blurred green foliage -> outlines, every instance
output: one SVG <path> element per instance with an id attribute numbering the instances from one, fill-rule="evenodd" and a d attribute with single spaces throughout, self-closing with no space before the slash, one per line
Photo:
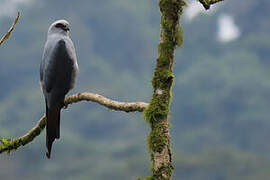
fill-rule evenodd
<path id="1" fill-rule="evenodd" d="M 249 0 L 223 2 L 213 15 L 200 15 L 191 21 L 183 20 L 184 40 L 182 47 L 176 50 L 174 71 L 175 77 L 171 110 L 171 130 L 173 155 L 175 168 L 174 179 L 197 180 L 264 180 L 269 178 L 270 134 L 270 78 L 269 64 L 270 50 L 269 22 L 270 12 L 270 2 L 266 0 L 257 1 Z M 22 16 L 9 40 L 0 47 L 0 136 L 7 138 L 20 136 L 33 127 L 44 112 L 44 101 L 39 86 L 39 66 L 48 27 L 55 19 L 66 18 L 71 24 L 71 35 L 76 47 L 80 70 L 75 89 L 71 92 L 92 91 L 120 101 L 148 101 L 152 94 L 151 79 L 157 54 L 157 46 L 159 39 L 160 16 L 157 3 L 153 1 L 137 0 L 123 0 L 105 1 L 84 0 L 66 3 L 63 9 L 63 1 L 43 1 L 39 0 L 26 7 L 21 8 Z M 61 138 L 53 147 L 51 160 L 45 159 L 45 132 L 31 143 L 8 156 L 4 154 L 0 156 L 0 177 L 7 179 L 62 179 L 69 180 L 99 179 L 108 180 L 133 179 L 149 175 L 150 161 L 144 144 L 149 130 L 140 113 L 129 113 L 115 112 L 92 103 L 83 103 L 73 104 L 62 113 L 61 130 Z M 241 37 L 224 45 L 216 40 L 217 17 L 224 13 L 232 14 L 241 31 Z M 0 32 L 4 33 L 9 27 L 12 19 L 0 17 Z"/>

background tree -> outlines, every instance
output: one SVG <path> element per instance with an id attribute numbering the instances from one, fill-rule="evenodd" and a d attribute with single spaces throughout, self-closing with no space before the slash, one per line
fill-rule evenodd
<path id="1" fill-rule="evenodd" d="M 190 25 L 185 24 L 188 29 L 185 36 L 189 38 L 184 42 L 188 42 L 183 47 L 182 52 L 178 54 L 176 59 L 181 59 L 181 63 L 177 61 L 175 65 L 176 74 L 175 87 L 177 91 L 175 91 L 174 96 L 172 118 L 174 127 L 172 130 L 173 135 L 172 138 L 176 143 L 173 144 L 175 161 L 176 165 L 176 176 L 185 179 L 189 179 L 199 177 L 202 179 L 207 179 L 211 177 L 214 179 L 230 177 L 229 179 L 234 179 L 231 177 L 237 177 L 237 179 L 244 178 L 247 171 L 252 172 L 252 176 L 261 177 L 257 174 L 263 174 L 265 167 L 267 167 L 267 163 L 263 163 L 256 154 L 252 154 L 249 152 L 243 153 L 246 151 L 251 151 L 252 144 L 248 143 L 247 137 L 250 137 L 248 133 L 243 132 L 246 128 L 242 127 L 249 127 L 249 132 L 254 132 L 252 138 L 256 138 L 256 143 L 260 142 L 260 138 L 265 136 L 258 134 L 254 128 L 258 126 L 258 123 L 252 126 L 253 118 L 266 125 L 263 116 L 267 117 L 265 113 L 258 113 L 254 108 L 248 109 L 252 104 L 256 105 L 260 104 L 258 100 L 262 96 L 254 96 L 254 92 L 255 92 L 249 84 L 255 83 L 257 88 L 259 85 L 264 98 L 268 96 L 266 92 L 267 88 L 267 81 L 262 81 L 262 77 L 266 77 L 260 63 L 256 63 L 259 58 L 254 55 L 260 55 L 260 61 L 265 56 L 263 52 L 268 52 L 263 50 L 262 53 L 257 53 L 256 49 L 249 49 L 249 52 L 244 52 L 238 47 L 243 47 L 244 42 L 240 39 L 231 44 L 219 45 L 215 40 L 215 36 L 211 35 L 207 35 L 206 24 L 214 33 L 215 25 L 215 18 L 212 16 L 208 21 L 204 16 Z M 101 80 L 96 80 L 90 76 L 85 80 L 81 80 L 83 83 L 77 86 L 80 88 L 90 89 L 97 92 L 120 99 L 122 98 L 137 99 L 137 97 L 141 97 L 144 99 L 149 99 L 144 95 L 140 96 L 140 93 L 135 94 L 135 91 L 132 91 L 132 87 L 138 91 L 144 92 L 149 94 L 150 88 L 147 89 L 147 82 L 142 86 L 139 82 L 143 79 L 147 79 L 150 73 L 149 70 L 151 66 L 146 66 L 146 59 L 153 56 L 146 54 L 149 50 L 142 53 L 139 47 L 148 47 L 147 41 L 143 41 L 143 46 L 138 44 L 137 37 L 131 38 L 136 34 L 140 34 L 140 27 L 136 24 L 136 20 L 132 19 L 134 26 L 126 26 L 128 29 L 128 33 L 123 32 L 123 27 L 119 28 L 119 23 L 115 22 L 110 29 L 115 30 L 111 40 L 110 38 L 112 36 L 105 36 L 111 32 L 106 33 L 102 32 L 104 28 L 103 24 L 107 24 L 106 19 L 100 24 L 98 24 L 99 18 L 86 18 L 90 15 L 89 14 L 80 16 L 80 21 L 75 21 L 77 23 L 75 27 L 83 27 L 79 26 L 78 22 L 85 21 L 93 23 L 97 28 L 100 27 L 99 31 L 96 31 L 102 33 L 98 36 L 91 36 L 94 37 L 105 37 L 106 41 L 99 46 L 98 41 L 94 41 L 97 45 L 93 46 L 94 52 L 99 53 L 101 51 L 107 52 L 108 56 L 100 57 L 96 57 L 94 62 L 99 64 L 97 65 L 93 64 L 87 66 L 86 64 L 81 66 L 81 74 L 91 71 L 97 73 L 93 67 L 105 67 L 105 70 L 99 69 L 98 70 L 105 74 L 109 72 L 110 74 L 104 77 L 105 80 L 109 77 L 118 77 L 110 81 L 114 82 L 114 85 L 108 85 L 109 91 L 104 91 L 107 89 L 99 85 Z M 74 170 L 76 166 L 83 171 L 78 172 L 82 178 L 86 173 L 82 169 L 86 169 L 90 170 L 93 169 L 90 162 L 84 161 L 79 157 L 82 156 L 86 161 L 86 157 L 82 154 L 87 154 L 91 156 L 91 162 L 96 162 L 93 166 L 98 167 L 95 172 L 98 173 L 97 169 L 104 175 L 99 178 L 104 179 L 127 179 L 125 177 L 134 177 L 132 171 L 137 172 L 136 168 L 140 167 L 133 164 L 132 157 L 136 160 L 137 164 L 143 165 L 145 163 L 141 163 L 140 157 L 132 155 L 138 153 L 138 149 L 143 149 L 135 145 L 137 140 L 132 141 L 128 136 L 122 137 L 123 142 L 130 141 L 130 144 L 125 143 L 125 151 L 121 150 L 121 144 L 117 144 L 118 151 L 112 149 L 113 145 L 105 145 L 106 149 L 110 149 L 112 153 L 112 157 L 117 157 L 119 161 L 110 159 L 106 159 L 106 163 L 120 161 L 128 157 L 129 159 L 124 166 L 114 164 L 114 173 L 117 167 L 124 170 L 122 178 L 106 170 L 102 169 L 98 163 L 102 161 L 101 155 L 97 160 L 92 156 L 95 146 L 100 151 L 102 146 L 96 146 L 96 145 L 100 145 L 101 139 L 94 141 L 90 136 L 98 136 L 99 132 L 90 127 L 93 126 L 101 131 L 110 135 L 115 134 L 120 128 L 122 132 L 126 129 L 132 133 L 132 129 L 128 129 L 129 126 L 125 125 L 123 120 L 118 124 L 119 120 L 113 116 L 115 113 L 108 112 L 102 113 L 105 117 L 106 123 L 103 123 L 102 128 L 98 128 L 93 124 L 87 126 L 87 128 L 83 128 L 89 120 L 89 116 L 93 123 L 102 123 L 102 118 L 97 118 L 97 121 L 92 120 L 96 118 L 100 108 L 93 108 L 84 104 L 84 107 L 81 103 L 75 106 L 71 106 L 68 110 L 72 108 L 78 108 L 70 112 L 80 112 L 75 115 L 80 117 L 75 119 L 81 119 L 81 123 L 76 125 L 66 117 L 67 123 L 73 123 L 69 133 L 65 135 L 78 131 L 82 136 L 77 137 L 72 134 L 64 141 L 60 143 L 58 147 L 65 146 L 65 155 L 62 160 L 69 161 L 65 158 L 67 154 L 70 157 L 76 157 L 80 159 L 76 165 L 70 168 Z M 29 119 L 34 119 L 42 112 L 34 109 L 39 109 L 39 106 L 33 108 L 33 112 L 38 112 L 31 117 L 31 113 L 27 108 L 28 104 L 36 100 L 32 97 L 39 96 L 39 93 L 32 93 L 36 92 L 30 89 L 31 95 L 28 95 L 19 89 L 18 90 L 21 94 L 9 96 L 9 98 L 2 98 L 8 94 L 6 93 L 1 93 L 1 108 L 0 113 L 3 120 L 1 122 L 1 135 L 2 133 L 9 137 L 8 133 L 4 131 L 8 124 L 10 127 L 12 122 L 17 123 L 12 126 L 14 131 L 17 132 L 12 136 L 23 132 L 23 128 L 19 129 L 14 129 L 21 126 L 27 128 L 27 123 L 30 124 Z M 122 60 L 120 64 L 117 57 L 121 58 L 121 56 L 117 55 L 115 47 L 111 41 L 118 37 L 123 37 L 129 40 L 128 44 L 124 44 L 125 47 L 129 45 L 132 47 L 130 51 L 121 50 L 121 55 L 128 51 L 127 56 L 128 60 L 126 65 Z M 112 60 L 111 65 L 116 64 L 121 67 L 121 71 L 117 71 L 117 76 L 112 76 L 115 69 L 107 66 L 100 66 L 105 64 L 103 60 L 104 59 Z M 129 66 L 131 66 L 134 70 L 134 74 L 130 71 L 124 75 L 130 74 L 135 75 L 135 72 L 141 72 L 135 77 L 147 77 L 145 78 L 141 78 L 137 83 L 134 77 L 128 75 L 125 79 L 121 77 Z M 255 39 L 248 41 L 248 45 L 256 44 L 255 48 L 263 44 L 265 38 L 264 39 L 262 34 Z M 28 68 L 31 69 L 31 63 L 27 63 L 16 69 L 16 65 L 11 67 L 17 71 L 17 77 L 20 73 L 20 69 Z M 245 161 L 248 159 L 249 164 L 260 162 L 260 171 L 256 170 L 253 166 L 246 166 Z M 260 21 L 253 21 L 256 22 L 261 22 L 257 24 L 255 29 L 251 27 L 247 29 L 253 30 L 267 27 L 267 24 L 263 23 Z M 247 12 L 253 10 L 249 7 L 255 6 L 254 1 L 253 4 L 245 3 L 245 7 L 242 12 Z M 82 149 L 85 151 L 80 151 L 80 156 L 69 153 L 74 151 L 68 149 Z M 72 139 L 76 139 L 76 143 L 72 147 L 64 144 Z M 25 42 L 24 46 L 27 46 L 27 38 L 23 39 L 17 38 L 17 45 L 21 42 Z M 28 57 L 24 54 L 31 53 L 30 51 L 14 51 L 20 53 L 21 52 L 20 57 Z M 24 149 L 31 147 L 30 149 L 38 148 L 41 152 L 43 148 L 35 147 L 36 141 L 30 146 L 24 147 Z M 150 32 L 156 32 L 152 29 L 157 29 L 158 25 L 151 29 L 151 22 L 149 26 L 144 27 Z M 131 114 L 130 114 L 128 116 L 122 115 L 127 119 L 140 119 Z M 6 58 L 2 58 L 1 66 L 7 68 Z M 151 37 L 155 38 L 156 36 L 149 35 L 146 31 L 142 39 Z M 125 84 L 122 89 L 129 89 L 128 95 L 125 95 L 125 91 L 121 91 L 121 84 Z M 246 93 L 250 96 L 248 103 L 246 100 L 241 94 Z M 116 127 L 117 131 L 109 132 L 102 131 L 102 129 L 112 129 Z M 143 14 L 137 15 L 139 14 L 134 13 L 138 19 L 144 19 L 141 17 L 148 17 Z M 149 73 L 144 76 L 140 76 L 143 69 L 146 69 Z M 15 111 L 7 116 L 5 114 L 10 108 Z M 83 38 L 87 38 L 90 36 L 85 36 L 83 28 L 80 28 L 80 34 L 84 34 Z M 41 37 L 31 34 L 31 37 L 37 41 Z M 80 9 L 80 12 L 94 12 L 95 11 L 90 11 L 88 6 L 84 6 L 87 7 L 87 11 Z M 2 68 L 1 75 L 3 80 L 5 76 L 4 68 Z M 102 2 L 95 4 L 95 8 L 103 6 Z M 41 154 L 36 156 L 35 161 L 41 158 L 39 157 L 45 153 L 42 151 Z M 85 120 L 81 117 L 86 112 L 90 112 L 86 116 Z M 136 138 L 141 138 L 140 131 L 136 133 Z M 136 50 L 136 56 L 130 56 L 132 51 Z M 34 159 L 35 155 L 32 153 L 28 160 Z M 29 23 L 26 22 L 22 23 L 28 25 L 24 27 L 29 27 L 33 22 Z M 247 78 L 253 81 L 247 81 L 243 78 L 247 76 L 253 78 Z M 237 73 L 234 72 L 232 67 L 238 67 Z M 110 12 L 107 8 L 107 11 L 102 11 L 105 18 L 106 16 L 106 12 Z M 7 63 L 12 64 L 12 55 Z M 104 51 L 103 46 L 108 46 L 108 50 Z M 259 145 L 258 147 L 266 149 L 268 147 Z M 112 17 L 110 18 L 115 18 L 114 13 L 109 13 Z M 65 111 L 71 118 L 76 116 L 74 116 Z M 116 95 L 107 93 L 110 91 L 116 93 Z M 9 46 L 13 47 L 11 38 Z M 164 93 L 161 91 L 154 91 L 154 93 Z M 73 158 L 72 163 L 76 164 L 76 160 Z M 54 8 L 58 8 L 58 5 L 54 3 Z M 129 9 L 128 13 L 133 13 L 132 9 Z M 86 40 L 80 41 L 80 45 L 85 42 Z M 118 84 L 118 90 L 113 88 Z M 173 122 L 175 117 L 177 117 L 177 122 Z M 22 151 L 13 154 L 14 157 Z M 97 76 L 102 77 L 102 73 L 99 73 Z M 109 5 L 120 3 L 117 1 Z M 88 40 L 86 42 L 91 42 L 94 40 L 92 39 Z M 131 61 L 133 57 L 138 61 Z M 262 133 L 264 128 L 260 128 L 260 132 Z M 70 173 L 65 177 L 72 177 Z M 239 0 L 236 6 L 242 3 Z M 242 131 L 238 133 L 237 129 L 241 129 Z M 256 152 L 258 151 L 254 148 L 252 152 Z M 76 5 L 71 8 L 76 10 Z M 33 52 L 38 52 L 38 51 L 33 48 Z M 102 154 L 103 159 L 107 154 Z M 237 148 L 231 144 L 237 144 Z M 7 87 L 5 88 L 12 86 L 7 83 Z M 22 121 L 22 119 L 26 119 L 29 121 Z M 212 151 L 207 149 L 208 148 L 213 148 Z M 240 12 L 237 18 L 241 17 Z M 245 26 L 247 26 L 251 23 L 246 23 Z M 229 135 L 235 138 L 232 140 Z M 135 29 L 139 32 L 131 31 Z M 208 46 L 204 46 L 207 41 Z M 1 56 L 6 53 L 1 52 Z M 95 87 L 90 86 L 95 83 Z M 22 96 L 23 94 L 24 98 L 17 98 Z M 108 123 L 108 117 L 110 117 L 110 121 Z M 146 9 L 145 3 L 142 3 Z M 147 9 L 142 12 L 148 12 Z M 29 77 L 33 75 L 30 72 Z M 65 134 L 65 125 L 64 127 L 64 136 Z M 58 169 L 57 172 L 61 172 L 61 170 Z M 139 173 L 133 173 L 137 176 Z M 122 8 L 124 3 L 121 2 Z M 198 44 L 191 43 L 189 42 L 195 42 Z M 29 91 L 30 86 L 26 89 Z M 126 7 L 130 7 L 129 3 Z M 253 16 L 250 18 L 254 18 L 257 16 Z M 35 16 L 31 19 L 35 20 Z M 38 29 L 38 25 L 34 26 Z M 23 37 L 27 37 L 26 33 Z M 118 40 L 117 44 L 121 44 Z M 82 47 L 86 47 L 84 43 Z M 143 63 L 143 67 L 139 65 Z M 20 116 L 16 116 L 19 112 Z M 40 138 L 41 142 L 44 138 Z M 47 164 L 51 162 L 43 162 Z M 163 176 L 162 174 L 155 176 Z M 55 13 L 50 16 L 55 16 Z M 14 77 L 10 76 L 11 80 Z M 131 18 L 128 16 L 124 16 L 128 18 Z M 80 39 L 79 37 L 73 39 Z M 179 153 L 180 148 L 182 152 Z M 37 11 L 41 12 L 38 8 Z M 38 57 L 34 60 L 37 61 Z M 136 2 L 138 5 L 140 2 Z M 41 20 L 37 18 L 39 22 Z M 258 39 L 262 39 L 259 42 Z M 84 53 L 78 53 L 81 55 Z M 81 63 L 85 63 L 82 60 Z M 22 112 L 28 112 L 25 114 Z M 243 123 L 239 123 L 240 120 Z M 240 169 L 236 167 L 242 167 Z"/>

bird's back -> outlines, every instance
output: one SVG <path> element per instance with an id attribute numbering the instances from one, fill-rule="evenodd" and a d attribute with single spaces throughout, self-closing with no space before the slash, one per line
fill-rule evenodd
<path id="1" fill-rule="evenodd" d="M 48 106 L 52 106 L 58 101 L 63 99 L 67 92 L 74 87 L 76 72 L 77 74 L 77 61 L 75 52 L 73 44 L 69 37 L 63 37 L 57 38 L 53 37 L 49 37 L 45 45 L 42 61 L 40 69 L 40 78 L 43 91 L 44 95 L 47 96 Z"/>

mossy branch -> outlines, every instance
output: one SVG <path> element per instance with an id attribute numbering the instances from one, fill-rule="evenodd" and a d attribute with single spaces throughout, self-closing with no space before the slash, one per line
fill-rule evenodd
<path id="1" fill-rule="evenodd" d="M 151 131 L 147 139 L 148 147 L 150 154 L 152 167 L 151 168 L 152 173 L 151 176 L 143 179 L 152 180 L 169 180 L 171 179 L 173 167 L 172 162 L 172 154 L 170 146 L 169 121 L 169 112 L 172 95 L 171 89 L 173 84 L 174 76 L 172 70 L 174 59 L 174 51 L 177 46 L 181 46 L 183 39 L 183 31 L 179 24 L 180 16 L 183 10 L 183 7 L 187 4 L 182 0 L 159 0 L 159 5 L 161 14 L 160 27 L 160 41 L 158 45 L 158 55 L 154 74 L 152 79 L 153 95 L 148 107 L 144 112 L 144 116 L 146 120 L 150 125 Z"/>
<path id="2" fill-rule="evenodd" d="M 199 0 L 199 2 L 203 5 L 206 10 L 210 9 L 210 7 L 211 5 L 219 2 L 223 1 L 225 0 Z"/>
<path id="3" fill-rule="evenodd" d="M 15 27 L 15 26 L 17 23 L 19 19 L 20 15 L 20 13 L 18 12 L 16 17 L 12 25 L 6 34 L 1 38 L 0 43 L 0 47 L 1 45 L 4 41 L 8 39 L 11 33 Z"/>
<path id="4" fill-rule="evenodd" d="M 45 128 L 46 124 L 46 118 L 44 114 L 43 116 L 33 128 L 24 135 L 18 138 L 12 139 L 3 139 L 5 138 L 0 139 L 1 142 L 0 147 L 0 154 L 4 152 L 10 153 L 10 151 L 15 150 L 21 146 L 23 146 L 33 141 L 42 131 Z"/>
<path id="5" fill-rule="evenodd" d="M 64 102 L 67 107 L 69 104 L 76 103 L 82 101 L 88 101 L 95 102 L 110 109 L 118 111 L 131 112 L 132 112 L 136 111 L 141 112 L 146 108 L 148 107 L 148 104 L 143 102 L 120 102 L 112 100 L 98 94 L 91 93 L 87 92 L 83 92 L 85 93 L 80 93 L 76 94 L 66 97 Z M 33 141 L 35 137 L 37 137 L 42 131 L 45 128 L 46 124 L 46 118 L 44 114 L 41 118 L 33 128 L 24 135 L 20 137 L 13 139 L 3 139 L 5 138 L 0 139 L 1 142 L 0 147 L 0 154 L 4 152 L 5 152 L 9 153 L 10 151 L 15 150 L 21 146 L 23 146 Z"/>

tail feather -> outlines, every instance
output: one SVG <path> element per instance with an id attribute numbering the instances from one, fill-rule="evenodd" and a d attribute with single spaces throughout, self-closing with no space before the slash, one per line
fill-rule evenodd
<path id="1" fill-rule="evenodd" d="M 56 107 L 52 108 L 48 108 L 46 104 L 46 140 L 47 152 L 46 154 L 47 158 L 50 158 L 51 151 L 52 145 L 55 139 L 59 139 L 60 137 L 60 114 L 61 108 Z"/>
<path id="2" fill-rule="evenodd" d="M 57 117 L 56 121 L 57 119 L 56 124 L 56 130 L 55 128 L 56 132 L 56 139 L 59 139 L 60 137 L 60 115 L 61 109 L 58 109 L 57 113 Z"/>

